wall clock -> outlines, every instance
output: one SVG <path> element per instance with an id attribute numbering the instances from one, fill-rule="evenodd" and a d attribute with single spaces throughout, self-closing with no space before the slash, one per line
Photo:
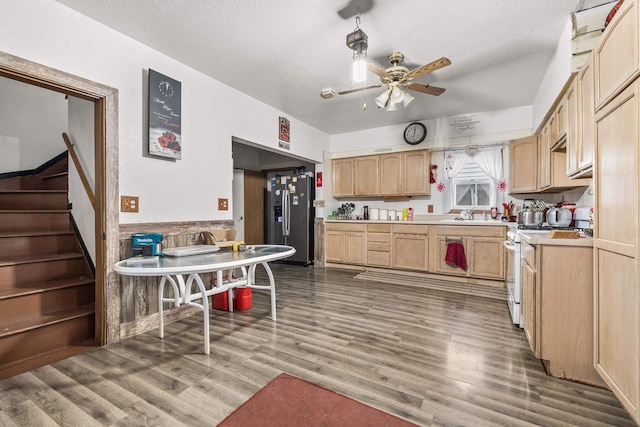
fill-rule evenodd
<path id="1" fill-rule="evenodd" d="M 404 138 L 405 142 L 411 145 L 415 145 L 421 143 L 425 139 L 427 134 L 427 130 L 425 125 L 419 122 L 415 122 L 410 124 L 405 128 L 404 133 Z"/>

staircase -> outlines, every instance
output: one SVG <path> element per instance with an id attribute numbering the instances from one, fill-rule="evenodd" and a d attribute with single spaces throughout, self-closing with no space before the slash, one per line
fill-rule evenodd
<path id="1" fill-rule="evenodd" d="M 0 379 L 70 356 L 92 346 L 95 327 L 95 284 L 93 272 L 83 253 L 80 243 L 74 232 L 68 205 L 67 153 L 63 153 L 31 174 L 0 179 Z"/>

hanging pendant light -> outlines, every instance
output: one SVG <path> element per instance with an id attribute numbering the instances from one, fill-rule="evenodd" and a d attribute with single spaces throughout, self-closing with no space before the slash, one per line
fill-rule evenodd
<path id="1" fill-rule="evenodd" d="M 349 48 L 353 50 L 352 81 L 355 84 L 363 84 L 366 82 L 367 72 L 367 68 L 366 63 L 367 59 L 368 37 L 359 27 L 360 19 L 359 9 L 356 18 L 356 26 L 355 30 L 346 36 L 346 43 Z"/>

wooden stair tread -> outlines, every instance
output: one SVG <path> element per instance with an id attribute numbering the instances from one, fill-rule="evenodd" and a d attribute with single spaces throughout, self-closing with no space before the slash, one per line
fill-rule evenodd
<path id="1" fill-rule="evenodd" d="M 71 309 L 41 315 L 25 319 L 15 319 L 8 323 L 4 324 L 0 323 L 0 338 L 25 332 L 46 326 L 51 325 L 73 319 L 90 315 L 95 312 L 95 304 L 88 304 Z"/>
<path id="2" fill-rule="evenodd" d="M 27 210 L 21 209 L 23 210 L 17 209 L 19 210 L 0 210 L 0 214 L 3 213 L 9 213 L 30 214 L 40 214 L 61 213 L 70 213 L 70 209 L 66 209 L 52 210 L 54 209 L 46 210 Z"/>
<path id="3" fill-rule="evenodd" d="M 6 257 L 0 258 L 0 267 L 22 264 L 27 264 L 31 263 L 44 262 L 72 259 L 83 258 L 84 256 L 81 252 L 67 252 L 65 253 L 59 253 L 38 255 L 28 256 Z"/>
<path id="4" fill-rule="evenodd" d="M 74 287 L 92 283 L 96 280 L 89 276 L 77 276 L 68 278 L 31 283 L 14 288 L 8 289 L 0 289 L 0 301 L 24 296 L 34 294 Z"/>
<path id="5" fill-rule="evenodd" d="M 70 230 L 52 230 L 50 231 L 34 231 L 12 232 L 0 232 L 0 238 L 32 237 L 39 237 L 57 235 L 75 235 L 74 231 Z"/>
<path id="6" fill-rule="evenodd" d="M 57 194 L 68 193 L 68 190 L 62 190 L 40 189 L 18 189 L 6 190 L 0 189 L 0 194 L 12 194 L 16 193 L 21 194 L 38 194 L 42 193 L 47 194 Z"/>
<path id="7" fill-rule="evenodd" d="M 43 176 L 40 177 L 43 179 L 47 179 L 54 178 L 62 176 L 67 176 L 68 174 L 68 172 L 62 172 L 60 173 Z"/>

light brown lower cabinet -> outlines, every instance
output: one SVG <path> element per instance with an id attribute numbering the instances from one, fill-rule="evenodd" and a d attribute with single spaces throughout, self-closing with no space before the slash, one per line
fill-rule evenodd
<path id="1" fill-rule="evenodd" d="M 532 350 L 537 357 L 542 360 L 548 374 L 554 377 L 583 382 L 600 386 L 606 385 L 594 368 L 593 361 L 594 350 L 593 293 L 593 248 L 584 246 L 539 245 L 533 246 L 524 242 L 521 244 L 522 254 L 521 276 L 522 282 L 522 296 L 521 307 L 526 335 Z"/>
<path id="2" fill-rule="evenodd" d="M 325 232 L 325 244 L 326 242 L 325 253 L 326 261 L 331 262 L 361 265 L 365 263 L 365 226 L 362 224 L 352 224 L 344 223 L 342 224 L 327 224 Z"/>
<path id="3" fill-rule="evenodd" d="M 436 252 L 435 272 L 443 274 L 489 279 L 504 280 L 505 276 L 505 252 L 503 244 L 505 239 L 506 227 L 466 226 L 438 226 L 436 233 L 437 237 Z M 447 239 L 462 241 L 465 251 L 467 266 L 467 271 L 446 263 L 445 258 L 447 250 Z"/>
<path id="4" fill-rule="evenodd" d="M 428 271 L 429 264 L 428 260 L 429 252 L 429 227 L 425 225 L 411 225 L 399 224 L 392 227 L 393 235 L 393 261 L 392 266 L 395 268 L 411 270 Z"/>
<path id="5" fill-rule="evenodd" d="M 391 267 L 391 224 L 368 224 L 366 236 L 367 244 L 366 265 L 378 267 Z"/>

